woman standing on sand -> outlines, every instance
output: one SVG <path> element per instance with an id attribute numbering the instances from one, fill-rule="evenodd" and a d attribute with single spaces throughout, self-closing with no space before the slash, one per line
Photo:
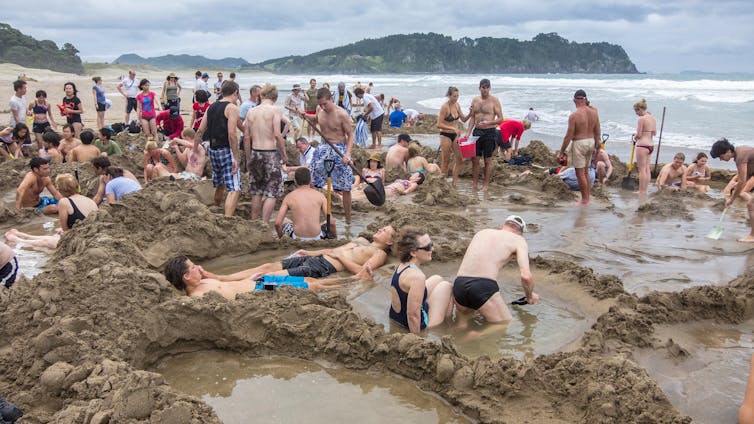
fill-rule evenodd
<path id="1" fill-rule="evenodd" d="M 156 96 L 154 92 L 150 91 L 150 82 L 146 79 L 142 79 L 139 84 L 139 89 L 142 91 L 136 96 L 137 104 L 137 115 L 140 117 L 143 131 L 147 140 L 157 140 L 157 135 L 156 114 L 158 110 L 161 110 L 159 106 L 155 101 Z"/>
<path id="2" fill-rule="evenodd" d="M 428 234 L 424 231 L 416 227 L 406 226 L 401 229 L 398 240 L 395 244 L 395 253 L 401 262 L 396 268 L 391 280 L 391 305 L 389 309 L 389 315 L 391 320 L 415 334 L 420 334 L 423 329 L 434 327 L 442 323 L 452 310 L 451 294 L 452 290 L 452 285 L 437 274 L 427 278 L 418 265 L 432 261 L 433 243 Z"/>
<path id="3" fill-rule="evenodd" d="M 106 104 L 106 100 L 105 91 L 103 85 L 102 78 L 98 76 L 91 78 L 95 84 L 92 88 L 94 102 L 96 106 L 97 118 L 97 129 L 104 127 Z"/>
<path id="4" fill-rule="evenodd" d="M 452 86 L 448 88 L 446 95 L 448 99 L 440 109 L 437 120 L 437 127 L 440 131 L 440 145 L 442 158 L 440 170 L 443 176 L 447 176 L 450 160 L 451 152 L 455 157 L 455 164 L 453 170 L 453 186 L 457 186 L 458 174 L 462 164 L 462 158 L 457 139 L 460 135 L 460 131 L 458 125 L 458 121 L 465 122 L 469 119 L 469 115 L 464 115 L 458 102 L 459 94 L 459 90 Z"/>
<path id="5" fill-rule="evenodd" d="M 43 90 L 38 90 L 35 95 L 35 101 L 28 106 L 28 112 L 33 115 L 33 124 L 32 128 L 37 142 L 37 148 L 41 150 L 43 143 L 42 135 L 49 129 L 57 130 L 57 126 L 52 111 L 51 106 L 47 100 L 47 93 Z"/>
<path id="6" fill-rule="evenodd" d="M 66 82 L 64 86 L 65 97 L 63 98 L 62 103 L 59 107 L 62 115 L 66 117 L 67 123 L 72 125 L 74 129 L 74 136 L 79 139 L 83 127 L 81 115 L 84 113 L 82 102 L 77 96 L 78 90 L 73 82 Z"/>
<path id="7" fill-rule="evenodd" d="M 650 164 L 651 155 L 654 149 L 653 140 L 657 128 L 656 119 L 647 110 L 647 102 L 643 97 L 640 101 L 634 104 L 634 111 L 639 117 L 636 133 L 634 135 L 636 145 L 635 152 L 637 160 L 637 165 L 639 177 L 639 194 L 646 195 L 648 191 L 648 187 L 651 179 Z"/>
<path id="8" fill-rule="evenodd" d="M 179 78 L 175 74 L 171 72 L 167 77 L 167 82 L 163 84 L 161 98 L 161 102 L 166 110 L 172 106 L 176 106 L 180 108 L 180 95 L 182 88 L 178 80 Z"/>

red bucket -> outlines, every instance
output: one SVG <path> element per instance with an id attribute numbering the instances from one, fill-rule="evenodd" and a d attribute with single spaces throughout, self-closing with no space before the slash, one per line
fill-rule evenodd
<path id="1" fill-rule="evenodd" d="M 471 158 L 476 156 L 476 142 L 479 137 L 473 136 L 469 137 L 463 137 L 458 140 L 458 142 L 461 152 L 463 158 Z"/>

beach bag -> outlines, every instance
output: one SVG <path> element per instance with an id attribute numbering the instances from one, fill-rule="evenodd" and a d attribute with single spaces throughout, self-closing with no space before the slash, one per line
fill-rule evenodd
<path id="1" fill-rule="evenodd" d="M 137 134 L 141 132 L 141 126 L 134 120 L 133 120 L 129 123 L 128 128 L 128 132 L 132 134 Z"/>
<path id="2" fill-rule="evenodd" d="M 523 153 L 519 155 L 511 158 L 509 162 L 509 164 L 513 165 L 522 166 L 527 166 L 531 164 L 532 162 L 532 156 L 526 153 Z"/>
<path id="3" fill-rule="evenodd" d="M 11 403 L 0 397 L 0 423 L 14 423 L 23 416 L 23 412 L 15 405 Z"/>
<path id="4" fill-rule="evenodd" d="M 476 156 L 476 143 L 479 136 L 473 136 L 459 138 L 458 142 L 461 152 L 463 159 L 471 158 Z M 473 135 L 473 128 L 472 133 Z"/>
<path id="5" fill-rule="evenodd" d="M 110 128 L 113 133 L 116 134 L 123 132 L 126 128 L 126 127 L 125 123 L 121 122 L 119 123 L 114 123 L 110 125 Z"/>

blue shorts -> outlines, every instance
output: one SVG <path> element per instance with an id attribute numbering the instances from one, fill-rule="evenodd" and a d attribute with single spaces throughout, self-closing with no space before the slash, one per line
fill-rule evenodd
<path id="1" fill-rule="evenodd" d="M 227 147 L 215 149 L 209 149 L 209 153 L 212 170 L 212 180 L 214 188 L 224 185 L 227 191 L 238 191 L 241 189 L 240 178 L 240 173 L 238 169 L 235 173 L 232 172 L 233 162 L 233 157 L 231 149 Z"/>
<path id="2" fill-rule="evenodd" d="M 46 206 L 51 205 L 56 205 L 58 204 L 58 200 L 54 198 L 47 196 L 40 196 L 40 202 L 36 207 L 39 212 L 43 212 L 42 211 Z"/>
<path id="3" fill-rule="evenodd" d="M 255 284 L 255 290 L 268 290 L 275 287 L 288 286 L 295 288 L 308 289 L 309 285 L 305 282 L 303 277 L 291 276 L 275 276 L 265 275 L 264 277 L 257 280 Z"/>
<path id="4" fill-rule="evenodd" d="M 0 285 L 3 285 L 8 288 L 12 286 L 15 281 L 17 276 L 18 266 L 17 258 L 14 256 L 9 262 L 0 269 Z"/>

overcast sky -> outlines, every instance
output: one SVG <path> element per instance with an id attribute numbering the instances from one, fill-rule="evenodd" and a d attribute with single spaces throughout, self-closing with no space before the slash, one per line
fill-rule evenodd
<path id="1" fill-rule="evenodd" d="M 307 54 L 369 38 L 419 32 L 434 32 L 454 37 L 505 37 L 528 40 L 541 32 L 556 32 L 568 40 L 580 42 L 604 41 L 621 45 L 641 72 L 676 72 L 687 70 L 718 72 L 752 72 L 754 63 L 754 3 L 746 0 L 688 1 L 629 0 L 607 1 L 563 0 L 476 0 L 428 2 L 397 0 L 355 2 L 336 0 L 243 0 L 183 0 L 175 1 L 129 0 L 116 2 L 105 0 L 51 1 L 15 1 L 12 7 L 4 7 L 2 21 L 38 39 L 51 39 L 60 45 L 68 41 L 78 48 L 84 61 L 111 61 L 123 53 L 134 53 L 147 57 L 169 54 L 199 54 L 210 58 L 241 57 L 253 63 L 282 56 Z"/>

